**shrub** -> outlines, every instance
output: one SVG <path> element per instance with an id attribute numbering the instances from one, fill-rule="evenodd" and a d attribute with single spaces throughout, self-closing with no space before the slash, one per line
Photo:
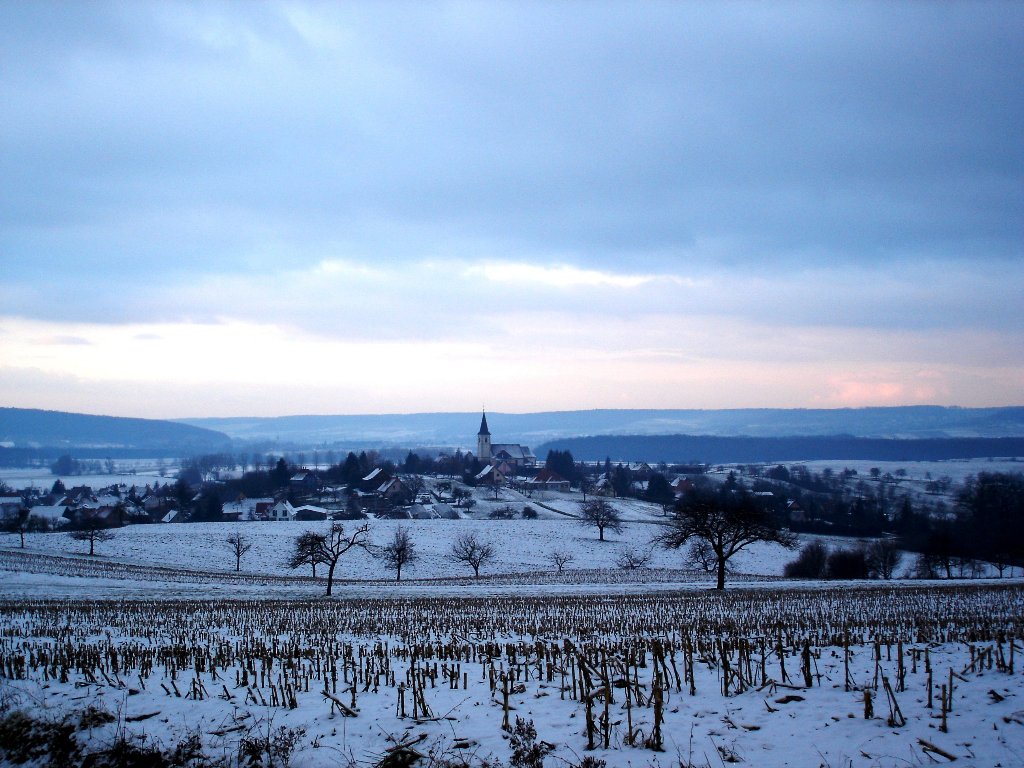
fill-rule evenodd
<path id="1" fill-rule="evenodd" d="M 510 520 L 514 518 L 515 514 L 514 509 L 508 505 L 496 508 L 488 514 L 488 518 L 493 519 Z"/>
<path id="2" fill-rule="evenodd" d="M 790 578 L 808 578 L 817 579 L 825 577 L 827 562 L 829 555 L 828 548 L 819 541 L 811 541 L 801 549 L 796 559 L 784 565 L 784 576 Z"/>
<path id="3" fill-rule="evenodd" d="M 543 768 L 544 757 L 553 750 L 553 746 L 544 742 L 537 742 L 537 734 L 533 720 L 526 720 L 517 716 L 514 730 L 510 739 L 510 745 L 512 749 L 512 757 L 509 765 L 513 768 Z"/>
<path id="4" fill-rule="evenodd" d="M 855 579 L 868 579 L 869 572 L 865 550 L 861 548 L 852 549 L 838 549 L 831 552 L 828 556 L 826 571 L 827 578 L 844 580 Z"/>
<path id="5" fill-rule="evenodd" d="M 884 539 L 873 542 L 868 548 L 865 553 L 868 570 L 871 577 L 879 579 L 891 579 L 902 559 L 902 553 L 898 548 L 896 542 L 890 539 Z"/>

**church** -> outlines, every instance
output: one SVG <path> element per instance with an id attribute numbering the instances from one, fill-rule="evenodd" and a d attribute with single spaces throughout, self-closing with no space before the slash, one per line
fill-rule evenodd
<path id="1" fill-rule="evenodd" d="M 533 468 L 537 465 L 536 458 L 528 446 L 516 444 L 492 443 L 485 412 L 483 412 L 480 428 L 477 437 L 477 458 L 483 463 L 489 463 L 494 466 L 505 466 L 514 471 Z"/>

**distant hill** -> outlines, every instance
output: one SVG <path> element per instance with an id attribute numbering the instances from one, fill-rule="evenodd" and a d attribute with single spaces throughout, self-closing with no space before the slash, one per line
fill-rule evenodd
<path id="1" fill-rule="evenodd" d="M 929 406 L 839 409 L 627 410 L 560 411 L 519 414 L 488 412 L 489 427 L 496 441 L 519 442 L 534 446 L 559 438 L 606 435 L 667 435 L 676 434 L 762 437 L 848 435 L 856 437 L 893 438 L 1004 437 L 1024 436 L 1024 407 L 968 408 Z M 240 441 L 306 446 L 342 443 L 368 447 L 445 445 L 475 448 L 475 435 L 479 424 L 480 412 L 361 415 L 310 415 L 275 417 L 182 419 L 182 423 L 220 431 Z"/>
<path id="2" fill-rule="evenodd" d="M 90 449 L 164 451 L 170 456 L 222 451 L 232 443 L 226 434 L 208 429 L 170 421 L 91 415 L 31 409 L 0 408 L 0 445 L 6 448 L 25 448 Z"/>
<path id="3" fill-rule="evenodd" d="M 1024 457 L 1024 437 L 1002 438 L 928 438 L 911 439 L 846 437 L 842 436 L 742 437 L 662 435 L 658 436 L 601 436 L 561 439 L 539 446 L 534 450 L 539 457 L 546 456 L 548 450 L 570 451 L 576 460 L 600 461 L 610 458 L 613 463 L 641 461 L 647 462 L 724 464 L 729 463 L 760 463 L 811 460 L 930 461 L 995 457 Z"/>

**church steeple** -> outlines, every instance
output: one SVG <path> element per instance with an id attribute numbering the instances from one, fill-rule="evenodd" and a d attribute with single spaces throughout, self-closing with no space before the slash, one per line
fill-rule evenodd
<path id="1" fill-rule="evenodd" d="M 483 410 L 480 428 L 477 437 L 477 458 L 482 462 L 489 462 L 491 458 L 491 438 L 486 419 L 486 412 Z"/>

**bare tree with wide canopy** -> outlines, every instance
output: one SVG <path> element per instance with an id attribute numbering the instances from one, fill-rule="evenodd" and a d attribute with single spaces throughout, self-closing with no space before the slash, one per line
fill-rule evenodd
<path id="1" fill-rule="evenodd" d="M 775 542 L 789 549 L 796 546 L 797 536 L 777 525 L 766 508 L 748 493 L 727 488 L 716 490 L 692 489 L 677 505 L 666 531 L 654 539 L 665 548 L 677 549 L 690 542 L 694 558 L 701 566 L 708 562 L 708 553 L 717 575 L 716 589 L 724 590 L 727 567 L 730 559 L 740 551 L 757 542 Z"/>

